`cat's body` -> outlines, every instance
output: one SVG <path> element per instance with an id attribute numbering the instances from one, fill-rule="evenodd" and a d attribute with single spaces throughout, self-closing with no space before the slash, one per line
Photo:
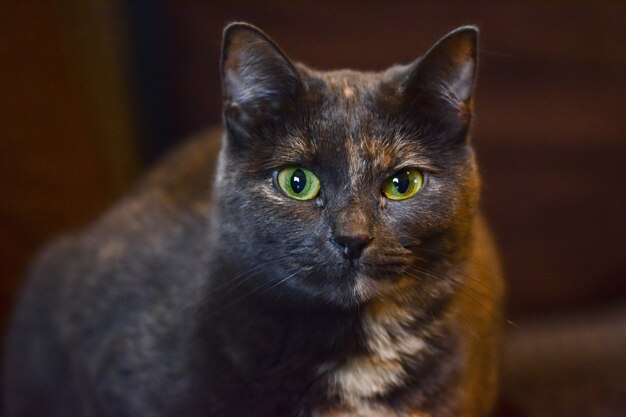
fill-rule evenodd
<path id="1" fill-rule="evenodd" d="M 471 148 L 466 142 L 475 50 L 475 31 L 464 28 L 440 43 L 419 68 L 395 67 L 380 75 L 345 71 L 319 73 L 301 66 L 293 67 L 271 41 L 250 26 L 235 25 L 226 30 L 223 63 L 226 133 L 216 130 L 192 142 L 167 159 L 136 190 L 90 228 L 49 248 L 40 258 L 23 293 L 13 321 L 5 363 L 5 393 L 9 416 L 291 416 L 295 417 L 376 416 L 487 416 L 494 400 L 501 284 L 496 255 L 477 208 L 478 178 Z M 277 170 L 286 165 L 302 166 L 319 176 L 321 191 L 307 202 L 290 198 L 277 187 Z M 381 181 L 406 165 L 428 171 L 422 191 L 403 201 L 387 200 L 380 191 Z M 435 70 L 443 50 L 451 63 L 438 76 L 451 76 L 456 52 L 473 65 L 458 72 L 443 102 L 431 97 L 429 87 L 404 100 L 415 87 L 427 85 L 423 75 Z M 214 158 L 222 144 L 215 180 Z M 457 107 L 448 109 L 454 94 L 460 100 Z"/>

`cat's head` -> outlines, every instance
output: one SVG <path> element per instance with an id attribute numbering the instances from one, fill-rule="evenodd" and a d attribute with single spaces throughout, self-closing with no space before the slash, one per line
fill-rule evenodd
<path id="1" fill-rule="evenodd" d="M 365 73 L 348 70 L 320 72 L 292 62 L 272 40 L 253 26 L 237 22 L 225 28 L 221 65 L 225 135 L 217 174 L 215 238 L 219 240 L 220 256 L 240 273 L 236 280 L 246 281 L 255 291 L 273 298 L 322 300 L 341 306 L 357 305 L 389 291 L 404 291 L 407 285 L 417 287 L 435 279 L 439 270 L 456 262 L 466 252 L 478 194 L 478 177 L 468 136 L 472 112 L 472 94 L 476 70 L 477 28 L 461 27 L 440 40 L 424 55 L 409 65 L 395 66 L 381 73 Z"/>

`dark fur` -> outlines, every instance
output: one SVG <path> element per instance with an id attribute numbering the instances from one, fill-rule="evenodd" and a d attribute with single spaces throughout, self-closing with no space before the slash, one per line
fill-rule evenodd
<path id="1" fill-rule="evenodd" d="M 384 394 L 367 400 L 404 414 L 420 411 L 426 415 L 486 415 L 492 398 L 497 306 L 481 299 L 477 308 L 467 301 L 472 279 L 483 282 L 490 297 L 499 298 L 499 280 L 493 258 L 485 260 L 493 270 L 488 280 L 473 272 L 483 246 L 490 244 L 477 238 L 483 227 L 477 214 L 478 178 L 472 150 L 467 140 L 476 54 L 476 29 L 466 27 L 448 36 L 421 60 L 377 74 L 348 71 L 318 72 L 290 62 L 275 44 L 255 28 L 238 23 L 225 29 L 222 63 L 225 127 L 215 183 L 211 192 L 213 162 L 220 131 L 198 139 L 168 159 L 133 193 L 90 228 L 49 248 L 39 259 L 24 290 L 12 324 L 6 359 L 5 392 L 9 416 L 328 416 L 350 407 L 329 388 L 333 370 L 353 358 L 370 355 L 366 319 L 377 299 L 409 307 L 411 319 L 401 324 L 428 343 L 419 357 L 403 357 L 404 381 Z M 295 201 L 281 194 L 274 183 L 277 168 L 296 164 L 314 171 L 323 184 L 319 197 L 311 201 Z M 381 194 L 381 182 L 409 162 L 427 172 L 427 183 L 417 196 L 403 201 L 387 201 Z M 334 240 L 339 235 L 373 237 L 357 266 L 345 260 Z M 354 291 L 357 281 L 366 279 L 367 292 Z M 472 347 L 477 337 L 484 339 L 485 349 Z M 476 320 L 463 327 L 461 313 Z M 486 392 L 468 395 L 472 389 Z"/>

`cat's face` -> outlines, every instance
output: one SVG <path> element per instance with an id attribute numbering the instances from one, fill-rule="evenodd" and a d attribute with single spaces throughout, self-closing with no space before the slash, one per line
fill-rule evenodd
<path id="1" fill-rule="evenodd" d="M 225 258 L 240 270 L 238 280 L 247 281 L 255 291 L 277 298 L 299 295 L 344 306 L 356 305 L 389 291 L 399 291 L 433 281 L 439 264 L 451 262 L 464 250 L 477 196 L 478 180 L 470 146 L 466 140 L 471 110 L 471 94 L 475 69 L 476 31 L 472 27 L 456 31 L 439 42 L 425 57 L 408 66 L 396 67 L 377 74 L 350 71 L 318 72 L 291 63 L 270 39 L 251 26 L 236 24 L 226 28 L 222 66 L 226 133 L 221 156 L 216 189 L 218 220 L 216 231 Z"/>

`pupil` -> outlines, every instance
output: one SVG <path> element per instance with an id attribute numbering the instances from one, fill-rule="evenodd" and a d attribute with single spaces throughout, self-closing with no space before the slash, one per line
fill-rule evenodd
<path id="1" fill-rule="evenodd" d="M 303 191 L 306 185 L 306 177 L 304 173 L 301 169 L 296 169 L 292 175 L 290 183 L 292 190 L 297 194 Z"/>
<path id="2" fill-rule="evenodd" d="M 410 184 L 410 180 L 409 173 L 407 172 L 403 172 L 398 174 L 392 179 L 392 181 L 397 191 L 402 194 L 406 193 L 408 189 Z"/>

